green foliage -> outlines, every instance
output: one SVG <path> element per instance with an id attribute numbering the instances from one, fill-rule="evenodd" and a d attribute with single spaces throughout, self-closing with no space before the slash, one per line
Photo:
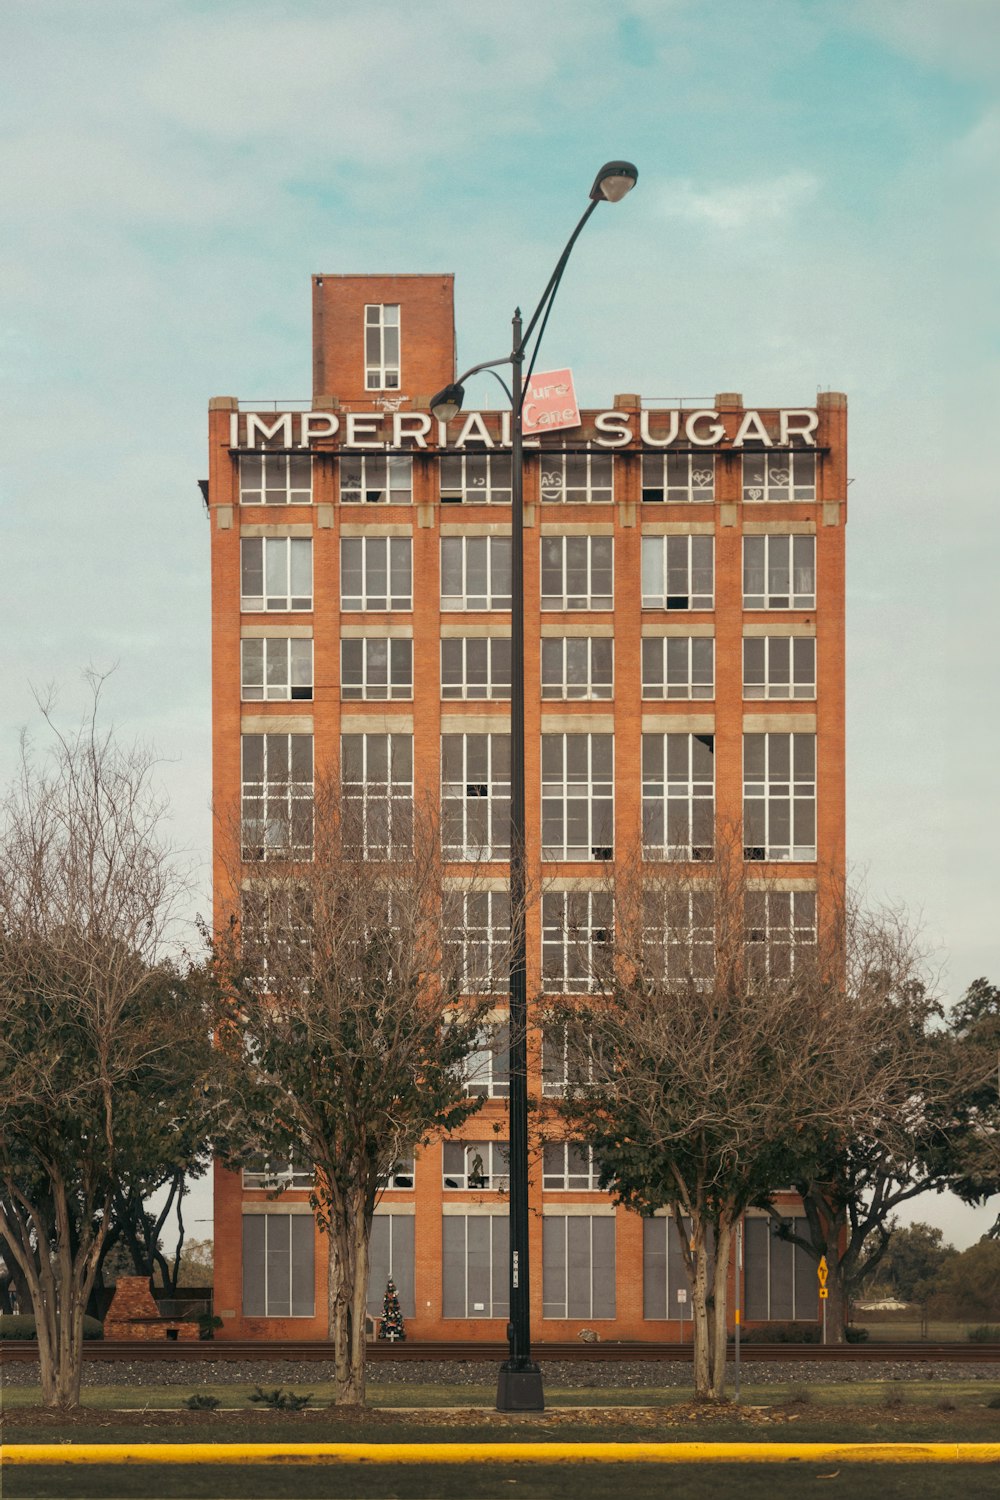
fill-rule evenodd
<path id="1" fill-rule="evenodd" d="M 199 1315 L 197 1319 L 199 1330 L 199 1338 L 206 1341 L 214 1339 L 215 1331 L 224 1326 L 222 1318 L 214 1314 L 205 1312 Z"/>
<path id="2" fill-rule="evenodd" d="M 936 1316 L 990 1320 L 1000 1318 L 1000 1242 L 985 1235 L 975 1244 L 964 1251 L 950 1255 L 937 1276 L 928 1305 Z"/>
<path id="3" fill-rule="evenodd" d="M 969 1342 L 980 1344 L 987 1344 L 1000 1343 L 1000 1326 L 985 1324 L 967 1331 L 967 1338 Z M 1000 1404 L 999 1398 L 997 1404 Z"/>
<path id="4" fill-rule="evenodd" d="M 890 1235 L 888 1245 L 878 1269 L 879 1284 L 904 1302 L 922 1301 L 928 1295 L 943 1266 L 954 1250 L 952 1246 L 943 1244 L 943 1230 L 919 1221 L 909 1226 L 899 1226 L 894 1222 L 889 1224 Z"/>
<path id="5" fill-rule="evenodd" d="M 0 1315 L 0 1340 L 36 1340 L 36 1325 L 34 1316 L 29 1314 Z M 104 1337 L 103 1324 L 96 1318 L 83 1316 L 83 1339 L 88 1340 L 98 1340 Z"/>
<path id="6" fill-rule="evenodd" d="M 273 1410 L 288 1411 L 298 1411 L 306 1407 L 312 1398 L 312 1393 L 304 1395 L 299 1395 L 291 1391 L 286 1391 L 281 1388 L 275 1388 L 268 1391 L 257 1386 L 254 1392 L 249 1395 L 247 1399 L 252 1402 Z"/>
<path id="7" fill-rule="evenodd" d="M 755 1344 L 819 1344 L 821 1337 L 821 1331 L 815 1323 L 789 1321 L 791 1322 L 773 1322 L 745 1328 L 741 1336 L 741 1342 Z"/>
<path id="8" fill-rule="evenodd" d="M 853 1325 L 847 1325 L 845 1329 L 845 1339 L 848 1344 L 860 1344 L 868 1342 L 869 1338 L 869 1330 L 864 1327 Z"/>
<path id="9" fill-rule="evenodd" d="M 220 1406 L 220 1399 L 211 1394 L 196 1392 L 186 1398 L 185 1405 L 191 1411 L 214 1410 Z"/>

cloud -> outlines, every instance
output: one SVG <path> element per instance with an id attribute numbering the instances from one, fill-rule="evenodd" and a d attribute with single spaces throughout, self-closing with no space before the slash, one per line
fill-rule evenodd
<path id="1" fill-rule="evenodd" d="M 702 224 L 724 232 L 770 228 L 790 222 L 801 209 L 816 197 L 820 181 L 811 173 L 797 171 L 765 179 L 737 184 L 701 188 L 688 178 L 665 183 L 660 192 L 660 211 L 663 216 Z"/>

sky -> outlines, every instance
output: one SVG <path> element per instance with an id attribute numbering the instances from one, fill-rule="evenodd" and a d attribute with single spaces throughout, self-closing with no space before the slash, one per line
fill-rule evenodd
<path id="1" fill-rule="evenodd" d="M 0 9 L 0 400 L 0 542 L 9 630 L 1 657 L 0 775 L 11 773 L 22 726 L 37 723 L 36 695 L 53 691 L 70 722 L 84 705 L 83 671 L 114 669 L 105 698 L 120 732 L 155 745 L 172 808 L 170 835 L 196 869 L 205 911 L 210 833 L 209 532 L 196 482 L 205 475 L 208 397 L 308 398 L 311 273 L 455 272 L 459 366 L 505 353 L 514 304 L 533 307 L 603 161 L 621 156 L 638 164 L 638 187 L 621 205 L 597 212 L 575 250 L 545 337 L 547 367 L 573 366 L 582 405 L 607 406 L 619 389 L 664 398 L 740 390 L 749 406 L 807 406 L 823 388 L 848 392 L 850 429 L 848 560 L 848 847 L 852 867 L 876 898 L 903 905 L 922 926 L 948 999 L 981 974 L 1000 983 L 1000 841 L 997 836 L 997 468 L 987 454 L 1000 389 L 997 269 L 1000 232 L 1000 5 L 994 0 L 552 0 L 485 6 L 382 0 L 8 0 Z M 909 1216 L 940 1224 L 958 1245 L 984 1232 L 996 1208 L 969 1213 L 948 1197 L 920 1199 Z"/>

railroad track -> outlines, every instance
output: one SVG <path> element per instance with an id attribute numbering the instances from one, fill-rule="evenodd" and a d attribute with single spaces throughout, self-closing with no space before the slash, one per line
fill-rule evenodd
<path id="1" fill-rule="evenodd" d="M 322 1342 L 251 1342 L 220 1340 L 190 1342 L 96 1341 L 84 1342 L 84 1357 L 88 1362 L 167 1361 L 274 1361 L 323 1362 L 331 1359 L 330 1345 Z M 831 1345 L 743 1343 L 741 1351 L 744 1360 L 775 1362 L 792 1359 L 816 1364 L 850 1362 L 925 1362 L 1000 1363 L 1000 1344 L 944 1343 L 878 1343 Z M 689 1361 L 693 1358 L 691 1344 L 609 1343 L 592 1344 L 570 1343 L 535 1344 L 534 1352 L 540 1363 L 563 1361 L 587 1363 L 597 1361 Z M 407 1343 L 399 1344 L 369 1343 L 368 1358 L 373 1367 L 386 1360 L 405 1362 L 451 1361 L 500 1363 L 507 1355 L 507 1346 L 499 1343 Z M 0 1345 L 0 1363 L 31 1361 L 38 1357 L 34 1343 L 6 1341 Z"/>

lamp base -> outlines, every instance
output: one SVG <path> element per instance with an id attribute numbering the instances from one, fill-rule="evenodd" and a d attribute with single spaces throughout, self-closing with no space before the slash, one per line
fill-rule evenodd
<path id="1" fill-rule="evenodd" d="M 498 1411 L 517 1412 L 539 1412 L 545 1410 L 542 1376 L 539 1366 L 532 1363 L 516 1369 L 505 1362 L 499 1370 L 496 1407 Z"/>

